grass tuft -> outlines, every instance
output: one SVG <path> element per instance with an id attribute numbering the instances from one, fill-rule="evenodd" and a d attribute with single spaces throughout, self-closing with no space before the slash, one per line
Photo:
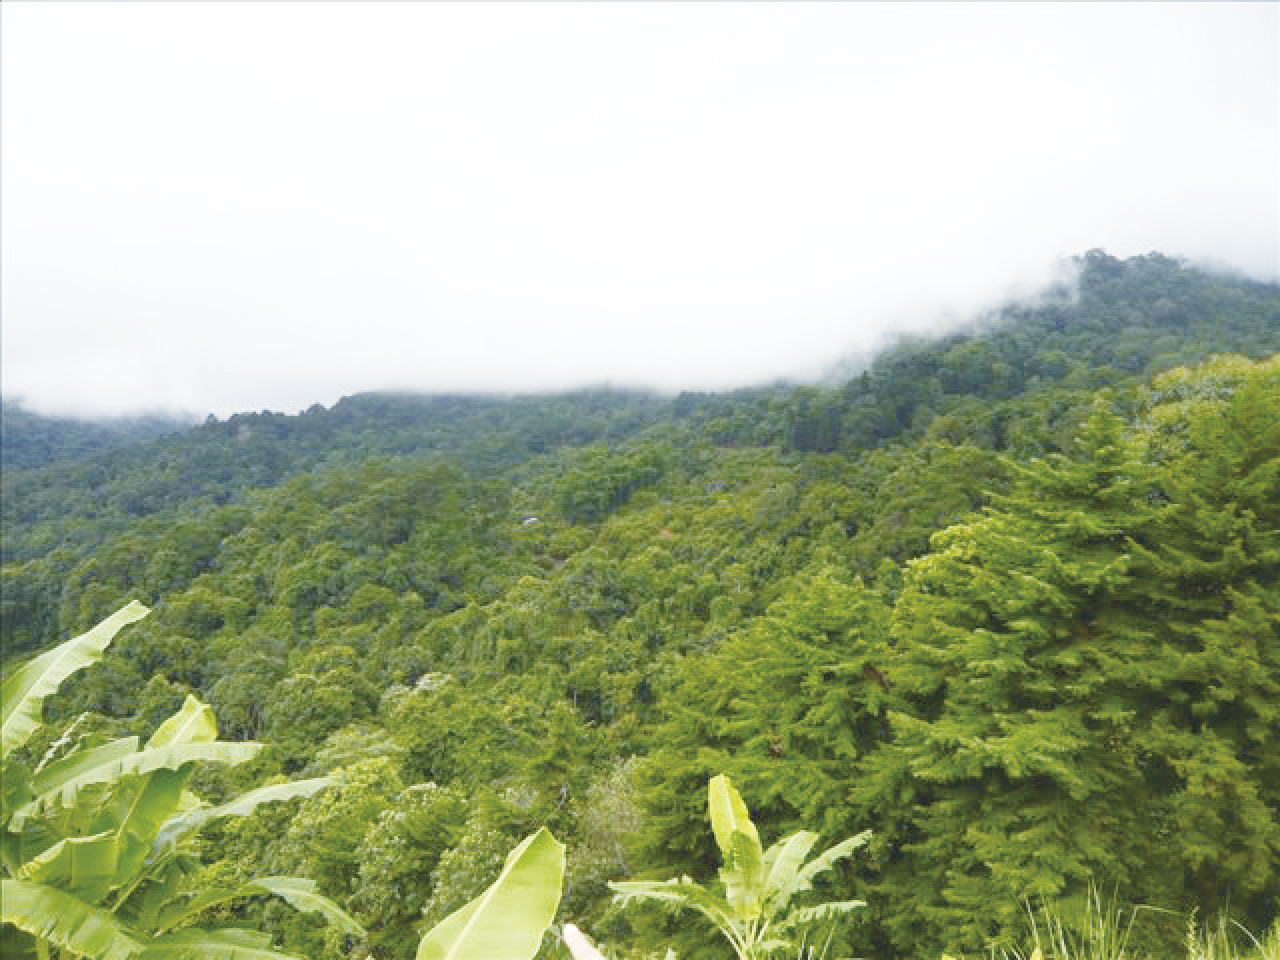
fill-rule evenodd
<path id="1" fill-rule="evenodd" d="M 1185 941 L 1188 960 L 1280 960 L 1280 923 L 1273 924 L 1270 932 L 1260 940 L 1239 923 L 1220 917 L 1216 928 L 1202 928 L 1197 925 L 1194 910 L 1188 918 Z"/>
<path id="2" fill-rule="evenodd" d="M 1140 911 L 1168 912 L 1145 906 L 1123 908 L 1114 897 L 1104 904 L 1095 887 L 1091 885 L 1084 910 L 1077 918 L 1067 918 L 1056 904 L 1044 903 L 1037 910 L 1027 904 L 1029 943 L 1022 947 L 1000 947 L 991 949 L 988 960 L 1170 960 L 1164 951 L 1150 952 L 1138 941 L 1131 945 L 1131 936 Z M 1260 939 L 1237 922 L 1220 917 L 1216 927 L 1201 927 L 1194 912 L 1188 917 L 1184 939 L 1186 960 L 1280 960 L 1280 923 L 1273 924 L 1269 932 Z M 942 960 L 957 960 L 945 954 Z"/>
<path id="3" fill-rule="evenodd" d="M 1061 910 L 1051 903 L 1044 903 L 1037 912 L 1028 905 L 1028 919 L 1032 943 L 1031 953 L 1026 956 L 1016 952 L 1010 955 L 1009 960 L 1068 960 L 1145 960 L 1144 956 L 1130 951 L 1129 942 L 1139 912 L 1150 908 L 1140 906 L 1127 909 L 1121 906 L 1115 896 L 1104 903 L 1096 886 L 1090 883 L 1084 909 L 1075 920 L 1065 919 Z"/>

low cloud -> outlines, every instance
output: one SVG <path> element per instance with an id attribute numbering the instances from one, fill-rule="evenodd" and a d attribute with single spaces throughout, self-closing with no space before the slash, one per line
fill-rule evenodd
<path id="1" fill-rule="evenodd" d="M 220 414 L 268 408 L 291 412 L 369 389 L 525 391 L 605 382 L 670 390 L 719 388 L 814 375 L 903 331 L 938 329 L 1052 283 L 1068 258 L 1098 246 L 1119 257 L 1158 251 L 1277 278 L 1279 133 L 1274 5 L 357 6 L 320 4 L 75 7 L 4 5 L 3 389 L 45 410 L 114 413 L 162 407 Z"/>

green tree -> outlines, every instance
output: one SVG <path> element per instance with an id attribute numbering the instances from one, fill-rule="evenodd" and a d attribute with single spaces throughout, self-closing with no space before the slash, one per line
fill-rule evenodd
<path id="1" fill-rule="evenodd" d="M 1280 358 L 1254 364 L 1239 358 L 1221 358 L 1193 370 L 1179 370 L 1157 379 L 1148 421 L 1154 428 L 1150 438 L 1160 469 L 1160 491 L 1167 505 L 1156 542 L 1140 554 L 1151 573 L 1139 585 L 1158 646 L 1149 671 L 1147 705 L 1141 720 L 1149 732 L 1148 782 L 1163 799 L 1161 813 L 1168 839 L 1154 851 L 1153 867 L 1183 884 L 1183 903 L 1207 911 L 1246 910 L 1249 924 L 1262 930 L 1275 916 L 1280 869 L 1280 756 L 1275 737 L 1280 715 Z"/>
<path id="2" fill-rule="evenodd" d="M 877 851 L 884 865 L 876 896 L 885 904 L 888 931 L 898 950 L 980 949 L 1016 927 L 1022 897 L 1081 898 L 1091 877 L 1117 885 L 1137 901 L 1181 910 L 1230 896 L 1266 926 L 1278 837 L 1274 790 L 1278 611 L 1275 531 L 1280 398 L 1273 380 L 1244 387 L 1220 409 L 1190 415 L 1188 445 L 1173 459 L 1149 456 L 1150 430 L 1129 430 L 1101 401 L 1083 431 L 1075 458 L 1055 457 L 1014 468 L 1015 485 L 980 518 L 934 536 L 933 553 L 912 563 L 891 626 L 898 653 L 888 673 L 912 706 L 892 717 L 894 740 L 871 757 L 854 792 L 860 807 L 881 829 Z"/>
<path id="3" fill-rule="evenodd" d="M 353 649 L 343 644 L 308 648 L 297 656 L 298 665 L 295 671 L 276 686 L 267 701 L 264 720 L 268 736 L 285 751 L 287 768 L 294 772 L 304 765 L 305 757 L 331 733 L 354 722 L 367 718 L 377 706 L 378 692 L 360 670 L 358 657 Z"/>
<path id="4" fill-rule="evenodd" d="M 1135 673 L 1150 654 L 1149 624 L 1123 598 L 1133 578 L 1133 542 L 1149 536 L 1158 512 L 1147 502 L 1152 483 L 1131 452 L 1119 419 L 1100 406 L 1084 432 L 1079 459 L 1053 458 L 1018 469 L 1014 489 L 979 519 L 935 535 L 931 554 L 911 563 L 891 627 L 900 652 L 888 672 L 914 708 L 892 715 L 895 740 L 871 757 L 857 792 L 876 823 L 884 824 L 880 850 L 887 861 L 880 893 L 892 902 L 889 932 L 900 950 L 979 949 L 1017 920 L 1022 897 L 1055 897 L 1096 870 L 1124 885 L 1130 880 L 1135 842 L 1144 835 L 1151 799 L 1142 788 L 1129 726 L 1133 705 L 1117 678 Z"/>

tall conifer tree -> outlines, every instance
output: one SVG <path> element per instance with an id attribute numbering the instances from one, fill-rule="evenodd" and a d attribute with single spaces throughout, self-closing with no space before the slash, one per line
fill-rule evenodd
<path id="1" fill-rule="evenodd" d="M 1161 491 L 1168 502 L 1157 543 L 1142 556 L 1151 573 L 1138 584 L 1159 646 L 1151 669 L 1149 714 L 1144 717 L 1151 756 L 1149 779 L 1162 796 L 1162 843 L 1153 847 L 1149 862 L 1152 874 L 1183 883 L 1183 904 L 1210 911 L 1229 906 L 1248 912 L 1250 924 L 1262 930 L 1275 915 L 1280 894 L 1280 687 L 1280 357 L 1257 365 L 1224 357 L 1194 371 L 1174 371 L 1157 381 L 1157 398 L 1167 401 L 1151 411 L 1150 421 L 1160 426 L 1153 449 L 1161 462 Z"/>
<path id="2" fill-rule="evenodd" d="M 912 564 L 895 613 L 893 679 L 912 702 L 912 710 L 894 716 L 895 741 L 869 759 L 856 795 L 878 832 L 884 866 L 880 895 L 892 903 L 890 936 L 901 949 L 977 949 L 1017 924 L 1022 897 L 1071 898 L 1092 881 L 1116 885 L 1133 901 L 1184 909 L 1233 901 L 1264 927 L 1275 909 L 1277 841 L 1277 683 L 1280 678 L 1280 603 L 1277 599 L 1277 472 L 1280 461 L 1280 391 L 1262 366 L 1225 400 L 1181 409 L 1180 445 L 1148 444 L 1158 431 L 1128 429 L 1100 402 L 1078 441 L 1077 455 L 1015 466 L 1015 485 L 979 519 L 936 535 L 933 553 Z"/>
<path id="3" fill-rule="evenodd" d="M 892 632 L 900 650 L 892 678 L 915 703 L 915 711 L 894 715 L 896 742 L 872 758 L 859 793 L 885 827 L 879 831 L 889 845 L 885 895 L 894 901 L 892 937 L 905 944 L 919 939 L 954 950 L 976 948 L 1017 918 L 1024 895 L 1056 896 L 1098 867 L 1124 880 L 1124 840 L 1138 832 L 1144 798 L 1133 773 L 1138 760 L 1128 747 L 1131 710 L 1113 681 L 1144 655 L 1146 624 L 1120 600 L 1131 581 L 1133 542 L 1146 536 L 1158 513 L 1147 497 L 1152 484 L 1125 442 L 1123 424 L 1100 404 L 1082 433 L 1079 459 L 1057 457 L 1016 469 L 1015 486 L 979 519 L 936 535 L 933 553 L 911 564 L 896 610 Z"/>

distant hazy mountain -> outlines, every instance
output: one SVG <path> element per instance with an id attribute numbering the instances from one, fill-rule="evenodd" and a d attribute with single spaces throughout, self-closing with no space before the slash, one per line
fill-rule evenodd
<path id="1" fill-rule="evenodd" d="M 192 418 L 169 415 L 153 415 L 93 420 L 44 416 L 24 409 L 19 401 L 3 400 L 0 404 L 0 462 L 5 468 L 41 466 L 151 440 L 188 429 L 197 422 Z"/>

